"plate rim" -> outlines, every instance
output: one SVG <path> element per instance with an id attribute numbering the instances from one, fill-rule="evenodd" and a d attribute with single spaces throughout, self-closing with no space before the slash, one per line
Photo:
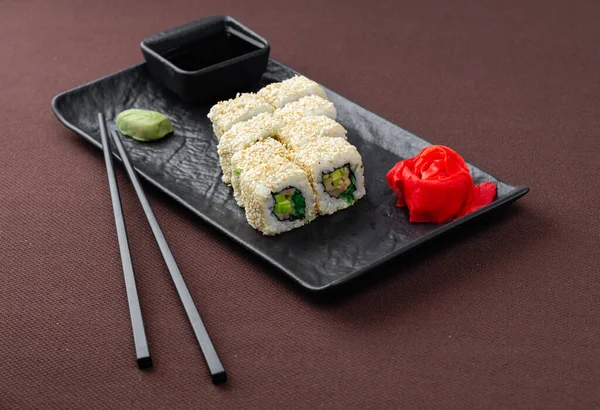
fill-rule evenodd
<path id="1" fill-rule="evenodd" d="M 383 264 L 424 243 L 480 216 L 517 200 L 529 192 L 529 186 L 517 186 L 510 184 L 470 162 L 466 162 L 483 171 L 497 180 L 515 188 L 513 192 L 469 214 L 454 220 L 438 228 L 400 248 L 393 251 L 367 265 L 329 283 L 321 286 L 315 286 L 299 278 L 290 270 L 286 268 L 267 254 L 247 243 L 195 208 L 173 192 L 164 187 L 158 182 L 136 167 L 133 167 L 144 180 L 175 201 L 245 249 L 257 255 L 286 274 L 291 279 L 305 288 L 314 292 L 322 292 L 347 282 Z M 101 144 L 85 132 L 65 119 L 60 111 L 58 105 L 60 101 L 68 95 L 93 85 L 136 69 L 148 63 L 141 62 L 62 92 L 53 97 L 51 103 L 52 111 L 59 121 L 66 127 L 82 137 L 102 151 Z M 431 142 L 370 110 L 350 99 L 326 87 L 328 89 L 364 110 L 375 115 L 386 122 L 402 129 L 431 145 Z M 299 74 L 296 70 L 270 57 L 269 61 Z M 123 162 L 118 154 L 113 151 L 113 155 L 119 162 Z"/>

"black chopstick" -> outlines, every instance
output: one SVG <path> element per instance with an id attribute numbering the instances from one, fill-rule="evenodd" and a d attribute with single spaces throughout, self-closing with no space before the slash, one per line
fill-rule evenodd
<path id="1" fill-rule="evenodd" d="M 112 160 L 111 146 L 107 134 L 106 125 L 103 114 L 99 113 L 98 120 L 101 136 L 102 145 L 106 166 L 113 209 L 119 246 L 123 271 L 125 282 L 133 333 L 137 362 L 139 369 L 152 368 L 152 361 L 147 340 L 138 296 L 132 262 L 124 219 L 120 199 L 117 181 L 115 175 L 114 166 Z"/>
<path id="2" fill-rule="evenodd" d="M 203 354 L 214 385 L 223 383 L 227 380 L 227 376 L 194 302 L 158 222 L 146 197 L 142 187 L 137 177 L 128 155 L 117 132 L 113 131 L 111 135 L 131 181 L 133 185 L 161 252 L 194 332 Z"/>

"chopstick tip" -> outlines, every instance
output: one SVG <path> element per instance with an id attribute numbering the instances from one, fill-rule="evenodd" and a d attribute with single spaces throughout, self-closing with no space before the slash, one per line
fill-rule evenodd
<path id="1" fill-rule="evenodd" d="M 227 374 L 224 369 L 221 371 L 216 373 L 212 373 L 211 376 L 213 384 L 217 385 L 225 383 L 227 380 Z"/>
<path id="2" fill-rule="evenodd" d="M 147 356 L 138 358 L 137 359 L 138 368 L 141 370 L 149 369 L 152 368 L 153 364 L 152 360 L 150 356 Z"/>

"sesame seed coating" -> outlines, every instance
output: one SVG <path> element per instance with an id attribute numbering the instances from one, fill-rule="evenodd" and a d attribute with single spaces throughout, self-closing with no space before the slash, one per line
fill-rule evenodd
<path id="1" fill-rule="evenodd" d="M 294 121 L 287 124 L 279 130 L 277 137 L 279 141 L 286 145 L 288 149 L 295 151 L 300 149 L 307 143 L 316 138 L 341 138 L 346 139 L 347 132 L 343 126 L 330 118 L 323 116 L 309 116 L 298 118 Z"/>
<path id="2" fill-rule="evenodd" d="M 349 154 L 356 155 L 360 158 L 358 151 L 354 146 L 345 140 L 340 138 L 329 138 L 319 137 L 307 142 L 302 148 L 292 153 L 292 160 L 308 173 L 310 178 L 311 176 L 318 177 L 312 172 L 317 164 L 323 166 L 329 164 L 333 164 L 336 159 Z"/>
<path id="3" fill-rule="evenodd" d="M 248 120 L 258 114 L 263 113 L 269 113 L 273 112 L 273 107 L 267 102 L 254 93 L 238 93 L 235 98 L 219 102 L 213 106 L 207 116 L 213 123 L 213 129 L 218 139 L 235 124 L 244 121 Z"/>
<path id="4" fill-rule="evenodd" d="M 231 181 L 231 158 L 235 153 L 248 147 L 259 140 L 274 136 L 283 124 L 279 121 L 275 120 L 270 113 L 262 113 L 247 121 L 236 124 L 221 137 L 218 147 L 218 153 L 220 157 L 220 162 L 223 172 L 223 181 L 229 184 Z"/>
<path id="5" fill-rule="evenodd" d="M 296 76 L 278 83 L 270 84 L 264 87 L 257 93 L 259 97 L 267 101 L 275 108 L 280 108 L 289 103 L 308 95 L 317 95 L 322 98 L 327 99 L 325 91 L 319 84 L 303 76 Z"/>
<path id="6" fill-rule="evenodd" d="M 334 104 L 330 101 L 323 98 L 317 95 L 310 95 L 301 98 L 297 101 L 286 104 L 283 108 L 278 109 L 273 113 L 274 117 L 281 119 L 286 123 L 294 122 L 299 118 L 303 116 L 313 116 L 324 115 L 335 120 L 337 113 Z"/>
<path id="7" fill-rule="evenodd" d="M 254 183 L 259 183 L 269 189 L 270 193 L 276 192 L 277 188 L 289 178 L 295 176 L 306 176 L 305 172 L 297 165 L 285 157 L 277 156 L 271 159 L 270 161 L 256 164 L 246 169 L 240 179 L 240 184 L 243 184 L 243 181 L 251 181 Z"/>
<path id="8" fill-rule="evenodd" d="M 234 196 L 239 206 L 244 207 L 244 199 L 240 192 L 239 183 L 240 176 L 248 169 L 262 163 L 267 163 L 276 157 L 281 157 L 289 160 L 289 152 L 281 143 L 272 138 L 267 138 L 257 142 L 247 148 L 237 152 L 232 156 L 231 163 L 232 170 L 231 177 L 231 182 L 234 192 Z"/>
<path id="9" fill-rule="evenodd" d="M 283 144 L 272 138 L 270 138 L 261 140 L 247 148 L 235 153 L 232 158 L 232 165 L 236 171 L 238 170 L 242 171 L 247 167 L 264 162 L 268 162 L 269 157 L 277 155 L 286 158 L 288 157 L 289 153 Z"/>

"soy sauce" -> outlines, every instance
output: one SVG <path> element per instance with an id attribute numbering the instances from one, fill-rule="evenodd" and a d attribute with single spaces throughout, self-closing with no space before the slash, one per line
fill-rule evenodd
<path id="1" fill-rule="evenodd" d="M 165 53 L 164 57 L 180 69 L 187 71 L 196 71 L 255 51 L 262 47 L 251 43 L 231 32 L 227 30 L 219 32 L 194 41 L 193 45 L 182 47 Z"/>

